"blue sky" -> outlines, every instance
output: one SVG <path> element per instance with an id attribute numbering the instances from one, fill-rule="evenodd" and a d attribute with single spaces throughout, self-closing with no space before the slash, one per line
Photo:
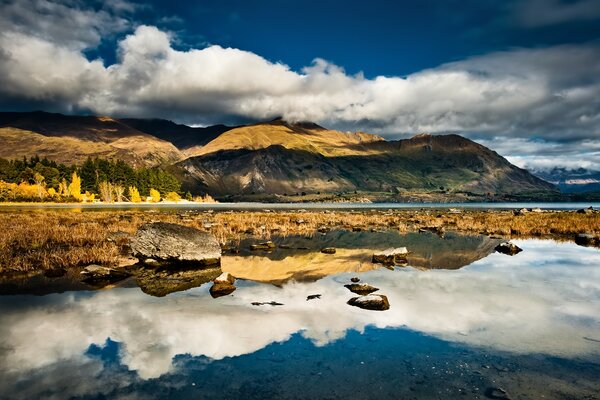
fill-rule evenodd
<path id="1" fill-rule="evenodd" d="M 375 132 L 390 138 L 407 137 L 419 132 L 463 134 L 495 149 L 522 167 L 545 169 L 557 166 L 600 170 L 600 0 L 433 1 L 360 1 L 223 0 L 219 1 L 53 0 L 0 0 L 0 110 L 42 110 L 78 114 L 166 118 L 193 125 L 249 123 L 281 116 L 290 120 L 309 120 L 342 130 Z"/>

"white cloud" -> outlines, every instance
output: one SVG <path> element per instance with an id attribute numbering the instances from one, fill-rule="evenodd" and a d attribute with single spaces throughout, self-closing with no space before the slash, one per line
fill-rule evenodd
<path id="1" fill-rule="evenodd" d="M 568 137 L 573 140 L 596 139 L 600 134 L 600 46 L 593 44 L 559 46 L 540 49 L 518 49 L 479 56 L 411 74 L 406 77 L 376 77 L 368 80 L 362 74 L 349 75 L 340 67 L 319 58 L 300 71 L 294 71 L 284 64 L 271 62 L 251 52 L 216 45 L 181 52 L 172 47 L 175 36 L 152 26 L 139 26 L 118 42 L 118 63 L 107 67 L 99 60 L 89 61 L 81 50 L 97 45 L 104 35 L 116 34 L 132 27 L 119 13 L 128 3 L 119 1 L 109 10 L 92 11 L 39 0 L 25 0 L 26 5 L 36 11 L 29 13 L 18 2 L 2 6 L 2 30 L 0 34 L 0 97 L 14 101 L 50 104 L 58 111 L 87 110 L 99 114 L 120 116 L 165 117 L 192 124 L 207 124 L 242 118 L 263 119 L 281 116 L 293 120 L 311 120 L 342 129 L 362 129 L 390 136 L 423 132 L 458 132 L 490 138 L 498 136 L 515 137 L 539 136 L 551 140 Z M 515 157 L 510 151 L 501 154 Z"/>

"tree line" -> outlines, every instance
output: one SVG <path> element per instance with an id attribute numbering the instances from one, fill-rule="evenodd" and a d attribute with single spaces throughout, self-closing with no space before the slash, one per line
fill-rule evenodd
<path id="1" fill-rule="evenodd" d="M 167 200 L 176 201 L 181 198 L 181 184 L 175 176 L 159 168 L 134 168 L 121 160 L 110 160 L 98 158 L 88 158 L 81 166 L 64 164 L 35 156 L 28 159 L 10 160 L 0 158 L 0 201 L 89 201 L 100 199 L 107 202 L 118 201 L 140 202 L 149 198 L 157 203 L 164 196 Z M 185 197 L 191 201 L 192 197 L 188 191 Z"/>

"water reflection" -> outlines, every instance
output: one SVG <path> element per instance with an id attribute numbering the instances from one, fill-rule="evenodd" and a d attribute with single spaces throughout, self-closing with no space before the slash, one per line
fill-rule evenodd
<path id="1" fill-rule="evenodd" d="M 238 290 L 232 295 L 214 300 L 208 293 L 208 285 L 158 298 L 146 295 L 137 288 L 122 288 L 93 292 L 71 292 L 40 297 L 24 296 L 4 296 L 0 298 L 0 360 L 3 390 L 12 385 L 13 377 L 43 375 L 43 367 L 59 373 L 68 365 L 68 376 L 79 374 L 95 376 L 104 368 L 89 357 L 89 349 L 98 346 L 103 348 L 109 339 L 120 344 L 120 363 L 143 379 L 158 377 L 176 368 L 176 356 L 186 354 L 216 360 L 255 352 L 274 342 L 285 342 L 297 333 L 317 346 L 324 346 L 345 337 L 349 330 L 363 331 L 368 326 L 383 328 L 403 327 L 446 341 L 522 354 L 537 353 L 568 358 L 600 356 L 600 254 L 598 250 L 547 241 L 514 241 L 526 251 L 511 258 L 496 253 L 460 270 L 375 269 L 361 274 L 362 280 L 380 288 L 379 292 L 388 296 L 392 308 L 385 312 L 370 312 L 345 305 L 351 294 L 343 286 L 353 274 L 344 273 L 308 283 L 291 282 L 280 287 L 248 281 L 238 281 Z M 281 307 L 254 307 L 251 302 L 272 300 L 283 303 Z M 321 299 L 306 301 L 306 295 L 321 294 Z"/>

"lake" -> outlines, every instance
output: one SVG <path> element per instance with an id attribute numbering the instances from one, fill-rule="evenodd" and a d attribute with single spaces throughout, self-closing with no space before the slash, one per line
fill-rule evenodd
<path id="1" fill-rule="evenodd" d="M 214 299 L 209 292 L 210 284 L 198 274 L 154 274 L 148 271 L 101 289 L 87 286 L 71 275 L 53 278 L 41 276 L 1 283 L 0 291 L 0 399 L 68 398 L 97 399 L 111 398 L 132 399 L 187 398 L 204 399 L 447 399 L 451 398 L 514 399 L 600 399 L 600 250 L 549 240 L 512 240 L 524 250 L 513 257 L 493 252 L 498 240 L 485 236 L 443 235 L 411 233 L 334 231 L 323 235 L 273 238 L 280 247 L 271 252 L 250 252 L 242 241 L 240 254 L 226 254 L 221 268 L 238 277 L 235 293 Z M 390 301 L 389 311 L 364 310 L 346 304 L 355 295 L 343 286 L 355 277 L 378 288 Z M 391 246 L 405 246 L 411 251 L 406 266 L 384 267 L 370 262 L 373 251 Z M 317 250 L 334 244 L 338 253 L 329 256 Z"/>

